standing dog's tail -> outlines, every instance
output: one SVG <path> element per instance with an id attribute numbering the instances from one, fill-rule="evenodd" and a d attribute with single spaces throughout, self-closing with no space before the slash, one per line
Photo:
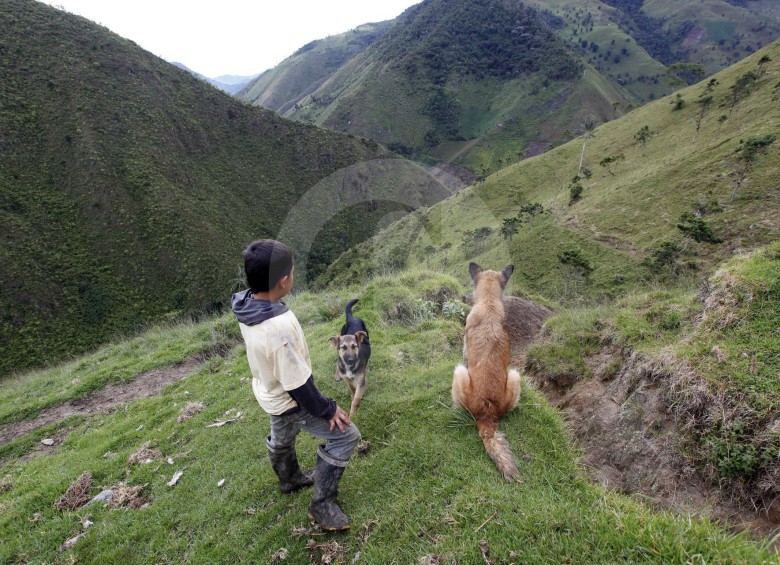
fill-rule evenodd
<path id="1" fill-rule="evenodd" d="M 519 472 L 516 461 L 508 442 L 504 434 L 498 431 L 498 420 L 493 418 L 487 419 L 480 419 L 476 422 L 487 453 L 494 462 L 502 476 L 508 481 L 515 481 L 519 476 Z"/>
<path id="2" fill-rule="evenodd" d="M 359 301 L 358 299 L 354 299 L 350 301 L 349 301 L 346 306 L 346 319 L 348 323 L 353 317 L 352 311 L 352 307 Z"/>

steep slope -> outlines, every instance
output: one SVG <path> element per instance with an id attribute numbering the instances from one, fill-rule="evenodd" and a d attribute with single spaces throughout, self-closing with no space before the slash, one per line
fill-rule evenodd
<path id="1" fill-rule="evenodd" d="M 659 289 L 632 294 L 612 304 L 566 310 L 549 320 L 540 340 L 527 351 L 526 372 L 565 413 L 575 435 L 583 444 L 586 460 L 612 488 L 642 492 L 666 506 L 698 500 L 697 506 L 713 506 L 717 515 L 770 532 L 780 524 L 780 436 L 776 427 L 780 413 L 780 356 L 780 338 L 776 330 L 780 310 L 780 240 L 764 248 L 738 255 L 722 265 L 700 290 Z"/>
<path id="2" fill-rule="evenodd" d="M 531 387 L 524 386 L 519 405 L 500 424 L 518 458 L 523 481 L 509 484 L 500 478 L 481 444 L 472 419 L 449 408 L 452 368 L 462 357 L 463 322 L 456 310 L 445 311 L 465 289 L 450 277 L 422 271 L 374 278 L 350 289 L 290 296 L 290 305 L 304 326 L 318 387 L 342 406 L 349 401 L 348 386 L 331 378 L 337 355 L 327 339 L 342 327 L 346 300 L 360 297 L 357 312 L 369 324 L 374 349 L 366 395 L 355 420 L 364 438 L 339 484 L 340 505 L 353 521 L 351 533 L 327 538 L 309 524 L 305 515 L 312 491 L 289 496 L 279 494 L 278 481 L 264 454 L 268 423 L 252 394 L 244 348 L 229 345 L 239 334 L 233 315 L 199 323 L 159 328 L 71 363 L 0 384 L 0 434 L 9 417 L 20 420 L 17 398 L 24 398 L 24 409 L 47 402 L 84 401 L 88 387 L 103 388 L 107 381 L 128 382 L 154 367 L 162 373 L 202 348 L 224 352 L 192 367 L 188 376 L 151 397 L 129 403 L 117 411 L 70 418 L 0 447 L 0 533 L 0 562 L 67 561 L 94 563 L 202 562 L 315 563 L 636 563 L 681 564 L 695 562 L 770 564 L 778 559 L 766 542 L 734 534 L 706 519 L 653 511 L 639 499 L 606 492 L 586 479 L 559 414 Z M 87 470 L 93 479 L 84 489 L 87 500 L 105 488 L 114 487 L 111 503 L 58 511 L 54 503 Z M 318 441 L 303 432 L 297 439 L 299 461 L 305 469 L 314 464 Z M 174 487 L 166 485 L 177 470 L 183 473 Z M 78 534 L 82 534 L 69 550 L 60 546 Z M 55 439 L 52 448 L 39 444 L 44 437 Z M 206 427 L 216 421 L 233 420 L 222 427 Z"/>
<path id="3" fill-rule="evenodd" d="M 274 113 L 240 103 L 91 22 L 30 0 L 1 0 L 0 5 L 0 101 L 0 361 L 0 373 L 38 364 L 87 348 L 119 332 L 133 331 L 156 317 L 220 306 L 227 298 L 235 282 L 241 247 L 256 237 L 277 235 L 288 213 L 308 191 L 333 174 L 367 160 L 389 156 L 376 143 L 285 120 Z M 362 173 L 339 185 L 334 196 L 355 204 L 325 226 L 310 256 L 321 269 L 351 244 L 374 233 L 375 226 L 390 213 L 440 199 L 447 192 L 427 177 L 409 175 L 405 200 L 373 202 L 371 187 L 375 180 Z M 319 210 L 311 208 L 310 215 L 322 220 Z"/>
<path id="4" fill-rule="evenodd" d="M 674 63 L 701 65 L 709 75 L 780 37 L 780 15 L 771 0 L 736 2 L 710 0 L 678 2 L 629 0 L 551 0 L 464 2 L 425 1 L 400 15 L 385 36 L 326 76 L 319 74 L 317 90 L 299 88 L 285 95 L 288 105 L 268 99 L 264 102 L 258 90 L 243 99 L 274 109 L 288 116 L 380 140 L 397 151 L 424 161 L 430 159 L 456 163 L 482 175 L 546 150 L 582 132 L 585 123 L 600 123 L 620 115 L 630 108 L 667 95 L 675 89 L 668 67 Z M 300 53 L 274 70 L 274 81 L 282 81 L 289 64 L 299 64 L 306 56 Z M 701 76 L 681 68 L 676 75 L 689 83 Z M 571 72 L 578 65 L 583 73 Z M 269 87 L 257 84 L 261 92 Z"/>
<path id="5" fill-rule="evenodd" d="M 780 145 L 772 140 L 780 133 L 780 62 L 780 41 L 706 80 L 678 92 L 684 103 L 679 111 L 671 102 L 676 96 L 656 101 L 597 128 L 591 137 L 575 140 L 543 155 L 505 169 L 472 188 L 405 219 L 340 258 L 321 280 L 325 283 L 342 280 L 351 273 L 402 265 L 439 265 L 465 280 L 470 259 L 496 265 L 511 261 L 518 267 L 511 283 L 515 289 L 540 294 L 557 303 L 620 294 L 656 278 L 696 280 L 732 254 L 762 246 L 780 237 L 779 197 L 775 171 L 780 163 Z M 584 166 L 578 175 L 579 162 L 584 156 Z"/>
<path id="6" fill-rule="evenodd" d="M 239 98 L 253 104 L 274 110 L 284 115 L 292 110 L 307 96 L 318 89 L 332 74 L 348 61 L 366 49 L 389 30 L 392 22 L 367 23 L 345 33 L 310 42 L 302 47 L 291 56 L 275 67 L 266 71 L 243 87 L 237 94 Z"/>

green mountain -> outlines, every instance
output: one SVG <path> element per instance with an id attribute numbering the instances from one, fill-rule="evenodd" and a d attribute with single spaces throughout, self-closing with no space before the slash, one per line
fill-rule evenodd
<path id="1" fill-rule="evenodd" d="M 236 95 L 241 99 L 257 105 L 275 110 L 282 114 L 294 109 L 301 98 L 320 88 L 327 79 L 343 65 L 370 46 L 390 29 L 392 22 L 381 22 L 362 25 L 348 32 L 313 41 L 303 46 L 291 56 L 275 67 L 266 71 L 253 80 L 249 81 Z"/>
<path id="2" fill-rule="evenodd" d="M 314 275 L 348 247 L 371 234 L 387 215 L 441 199 L 448 192 L 418 169 L 391 158 L 386 165 L 359 165 L 392 156 L 377 143 L 282 119 L 277 114 L 241 103 L 91 22 L 31 0 L 1 0 L 0 11 L 0 171 L 0 374 L 49 361 L 86 349 L 118 333 L 133 331 L 160 317 L 221 307 L 236 284 L 241 248 L 255 238 L 277 235 L 292 209 L 308 206 L 309 215 L 297 213 L 296 220 L 321 227 L 320 235 L 306 254 Z M 330 194 L 343 204 L 331 218 L 302 198 L 324 182 L 335 187 Z M 392 183 L 404 188 L 404 194 L 375 201 L 375 185 L 392 184 L 372 178 L 372 170 L 392 169 L 405 180 Z"/>
<path id="3" fill-rule="evenodd" d="M 768 244 L 780 235 L 776 209 L 777 188 L 773 172 L 780 162 L 773 136 L 780 134 L 779 41 L 706 80 L 633 111 L 543 155 L 506 168 L 429 209 L 416 212 L 341 257 L 320 281 L 326 284 L 343 279 L 346 273 L 365 270 L 392 257 L 397 265 L 436 265 L 465 277 L 467 262 L 476 258 L 492 264 L 511 258 L 518 267 L 512 280 L 521 289 L 563 303 L 577 293 L 596 298 L 634 287 L 655 272 L 653 266 L 664 248 L 673 253 L 668 265 L 697 278 L 734 254 Z M 558 257 L 569 248 L 577 248 L 590 267 L 586 283 L 573 294 L 566 281 L 573 269 Z"/>
<path id="4" fill-rule="evenodd" d="M 463 166 L 481 175 L 544 151 L 581 132 L 585 124 L 606 122 L 628 109 L 667 94 L 677 87 L 669 83 L 668 66 L 674 63 L 701 64 L 711 74 L 780 36 L 780 15 L 771 0 L 754 0 L 743 5 L 716 0 L 697 2 L 645 2 L 638 0 L 534 0 L 527 2 L 488 0 L 481 2 L 426 0 L 401 14 L 381 37 L 325 76 L 321 71 L 302 80 L 301 69 L 323 67 L 308 61 L 306 52 L 300 52 L 272 70 L 274 83 L 299 84 L 278 99 L 267 81 L 257 80 L 239 95 L 246 101 L 276 110 L 284 115 L 379 140 L 400 153 L 422 160 L 444 161 Z M 697 75 L 684 68 L 673 73 L 688 81 Z"/>

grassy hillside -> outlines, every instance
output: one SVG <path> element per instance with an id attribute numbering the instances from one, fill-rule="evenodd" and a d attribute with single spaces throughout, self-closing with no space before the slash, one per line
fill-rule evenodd
<path id="1" fill-rule="evenodd" d="M 679 427 L 680 435 L 675 444 L 706 478 L 729 494 L 730 498 L 757 509 L 776 524 L 780 515 L 778 476 L 780 472 L 780 436 L 777 429 L 780 395 L 777 323 L 780 318 L 778 295 L 780 288 L 780 242 L 731 260 L 714 274 L 703 291 L 663 290 L 632 294 L 608 306 L 567 310 L 549 321 L 541 340 L 529 349 L 526 366 L 539 383 L 565 383 L 564 388 L 593 379 L 635 383 L 633 388 L 642 388 L 646 380 L 660 387 L 663 409 Z M 650 434 L 662 436 L 669 428 L 656 424 Z M 643 358 L 642 369 L 634 369 L 636 356 Z"/>
<path id="2" fill-rule="evenodd" d="M 2 447 L 0 477 L 0 560 L 7 562 L 71 560 L 93 562 L 233 562 L 242 560 L 338 563 L 477 563 L 488 557 L 492 562 L 573 563 L 639 562 L 648 563 L 687 563 L 694 559 L 714 563 L 771 563 L 777 554 L 743 535 L 729 534 L 706 520 L 651 512 L 637 500 L 605 492 L 583 478 L 559 415 L 530 387 L 524 386 L 519 407 L 500 424 L 520 461 L 522 481 L 510 485 L 501 480 L 479 441 L 474 422 L 449 408 L 452 367 L 461 357 L 462 321 L 442 314 L 441 306 L 466 290 L 451 277 L 426 271 L 366 280 L 363 287 L 295 296 L 290 302 L 307 333 L 318 385 L 343 406 L 349 399 L 348 387 L 331 379 L 336 356 L 326 340 L 343 324 L 343 306 L 350 297 L 362 298 L 356 310 L 372 331 L 373 357 L 367 392 L 356 418 L 366 444 L 347 469 L 340 490 L 340 500 L 355 524 L 348 534 L 324 537 L 310 528 L 305 515 L 311 492 L 281 496 L 262 441 L 269 426 L 252 395 L 244 349 L 239 347 L 206 361 L 185 379 L 167 387 L 161 396 L 137 401 L 116 412 L 72 419 Z M 137 343 L 118 344 L 55 370 L 29 374 L 1 385 L 0 410 L 7 414 L 18 399 L 79 397 L 85 389 L 103 386 L 106 368 L 121 362 L 121 379 L 216 346 L 219 350 L 237 336 L 237 323 L 228 317 L 202 323 L 173 326 L 142 336 Z M 53 504 L 85 470 L 93 474 L 89 497 L 110 486 L 135 489 L 148 506 L 107 508 L 101 503 L 77 510 L 56 510 Z M 312 465 L 317 442 L 301 433 L 298 452 L 304 465 Z M 52 452 L 42 452 L 33 447 L 45 434 L 58 438 Z M 213 421 L 234 417 L 239 410 L 243 418 L 219 428 L 206 428 Z M 188 419 L 179 419 L 188 402 L 204 405 Z M 85 531 L 73 548 L 57 552 L 61 543 Z M 149 463 L 127 461 L 144 445 Z M 175 487 L 166 486 L 176 470 L 184 473 Z"/>
<path id="3" fill-rule="evenodd" d="M 679 62 L 702 65 L 708 74 L 722 69 L 772 42 L 780 36 L 780 18 L 771 0 L 756 0 L 732 2 L 725 0 L 676 1 L 660 0 L 638 1 L 630 0 L 531 0 L 530 4 L 550 11 L 565 22 L 557 31 L 558 35 L 575 45 L 588 62 L 636 96 L 640 102 L 646 102 L 669 93 L 671 86 L 664 77 L 667 66 Z"/>
<path id="4" fill-rule="evenodd" d="M 273 113 L 241 103 L 91 22 L 30 0 L 1 0 L 0 5 L 0 101 L 0 272 L 0 374 L 58 359 L 73 352 L 84 351 L 117 333 L 134 331 L 153 319 L 220 306 L 235 285 L 240 250 L 251 240 L 277 234 L 292 206 L 306 204 L 300 199 L 323 180 L 358 163 L 390 155 L 376 143 L 285 120 Z M 417 189 L 414 200 L 371 202 L 373 179 L 361 173 L 337 189 L 336 196 L 348 200 L 356 193 L 363 198 L 324 227 L 310 256 L 314 273 L 354 243 L 373 234 L 375 225 L 389 213 L 436 201 L 448 192 L 424 175 L 413 173 L 405 180 Z"/>
<path id="5" fill-rule="evenodd" d="M 681 40 L 676 47 L 680 52 L 687 52 L 688 61 L 701 63 L 711 70 L 718 69 L 733 63 L 774 41 L 780 32 L 780 13 L 777 9 L 777 4 L 769 0 L 751 0 L 747 1 L 713 0 L 698 4 L 691 2 L 687 3 L 668 0 L 655 0 L 643 4 L 643 12 L 652 18 L 665 19 L 668 29 L 688 29 L 686 35 L 678 34 Z"/>
<path id="6" fill-rule="evenodd" d="M 708 275 L 715 265 L 739 251 L 760 247 L 779 237 L 777 172 L 780 146 L 770 140 L 780 131 L 780 111 L 777 84 L 780 79 L 780 43 L 776 43 L 713 77 L 717 83 L 706 81 L 679 91 L 684 107 L 676 110 L 677 95 L 650 104 L 596 129 L 592 136 L 580 138 L 536 158 L 508 167 L 474 187 L 404 220 L 341 257 L 321 279 L 324 285 L 371 269 L 421 265 L 441 266 L 465 281 L 469 260 L 493 264 L 512 261 L 518 267 L 511 284 L 516 291 L 542 295 L 555 303 L 566 304 L 573 300 L 615 296 L 658 280 L 675 284 Z M 584 148 L 583 170 L 577 173 Z"/>
<path id="7" fill-rule="evenodd" d="M 601 126 L 588 139 L 581 138 L 541 156 L 503 170 L 470 189 L 397 222 L 386 231 L 343 255 L 321 279 L 321 283 L 336 286 L 360 273 L 419 267 L 442 268 L 466 284 L 469 260 L 496 267 L 512 262 L 516 267 L 509 292 L 534 297 L 555 307 L 559 314 L 548 322 L 543 343 L 530 351 L 528 365 L 538 380 L 567 388 L 587 379 L 609 382 L 618 377 L 629 391 L 639 386 L 661 387 L 660 410 L 681 435 L 674 445 L 712 485 L 727 485 L 734 499 L 763 510 L 777 523 L 777 393 L 776 332 L 777 242 L 780 238 L 777 174 L 780 152 L 774 137 L 780 129 L 780 41 L 707 80 L 678 92 L 684 103 L 679 110 L 677 93 Z M 577 173 L 584 147 L 584 169 Z M 647 360 L 638 367 L 633 355 Z"/>
<path id="8" fill-rule="evenodd" d="M 265 72 L 245 86 L 237 95 L 241 99 L 253 104 L 272 109 L 284 115 L 295 108 L 303 98 L 320 87 L 325 80 L 349 60 L 369 47 L 390 28 L 392 22 L 381 22 L 364 24 L 348 32 L 313 41 L 302 47 L 291 56 L 275 67 Z"/>

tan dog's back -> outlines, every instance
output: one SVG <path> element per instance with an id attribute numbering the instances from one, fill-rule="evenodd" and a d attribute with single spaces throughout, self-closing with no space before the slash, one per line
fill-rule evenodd
<path id="1" fill-rule="evenodd" d="M 503 396 L 510 356 L 509 337 L 504 328 L 504 310 L 502 301 L 503 277 L 500 273 L 493 271 L 484 271 L 479 274 L 475 294 L 475 304 L 466 321 L 465 342 L 468 354 L 467 366 L 471 379 L 471 391 L 467 408 L 475 416 L 502 416 L 509 408 L 496 406 L 494 401 Z"/>
<path id="2" fill-rule="evenodd" d="M 515 480 L 519 474 L 514 457 L 504 436 L 498 430 L 498 420 L 517 404 L 520 390 L 520 378 L 517 372 L 509 369 L 510 353 L 509 337 L 504 326 L 503 290 L 513 270 L 513 266 L 509 265 L 500 272 L 483 270 L 473 262 L 469 267 L 475 287 L 474 305 L 467 318 L 464 340 L 464 351 L 467 366 L 456 366 L 453 380 L 452 395 L 454 403 L 469 411 L 475 419 L 487 451 L 507 480 Z"/>

